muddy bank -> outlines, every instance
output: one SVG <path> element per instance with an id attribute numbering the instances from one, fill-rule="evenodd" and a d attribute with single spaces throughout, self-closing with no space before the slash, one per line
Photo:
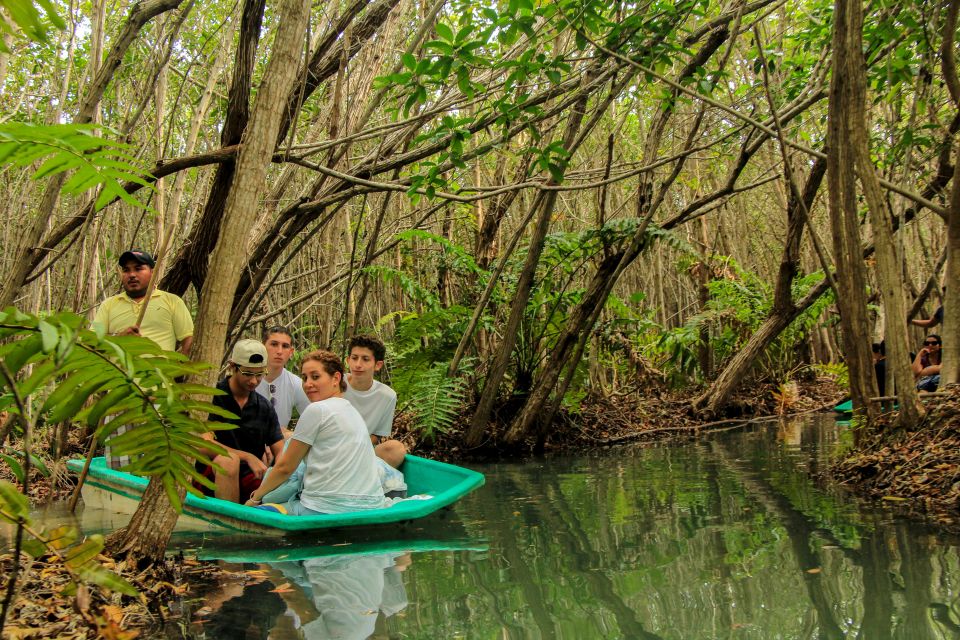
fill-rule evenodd
<path id="1" fill-rule="evenodd" d="M 732 398 L 723 419 L 706 423 L 689 408 L 696 394 L 689 390 L 677 391 L 654 387 L 644 389 L 644 396 L 636 393 L 586 398 L 578 408 L 562 410 L 544 432 L 515 444 L 505 444 L 502 438 L 515 411 L 511 410 L 522 403 L 504 403 L 495 412 L 483 441 L 478 447 L 470 448 L 464 445 L 464 435 L 469 424 L 469 414 L 462 416 L 449 431 L 427 438 L 416 432 L 410 415 L 399 415 L 395 424 L 395 436 L 403 442 L 412 453 L 454 462 L 459 460 L 521 458 L 537 452 L 580 451 L 632 442 L 661 443 L 665 441 L 691 439 L 711 430 L 731 428 L 752 420 L 830 410 L 843 396 L 843 391 L 830 377 L 822 376 L 787 385 L 762 384 L 740 392 Z"/>
<path id="2" fill-rule="evenodd" d="M 75 585 L 60 559 L 53 554 L 29 560 L 24 554 L 20 565 L 17 586 L 3 630 L 3 638 L 13 640 L 53 638 L 74 640 L 100 638 L 127 640 L 138 637 L 157 637 L 171 620 L 180 619 L 186 610 L 200 607 L 192 603 L 192 593 L 203 586 L 231 578 L 216 566 L 180 556 L 171 556 L 161 565 L 142 572 L 132 572 L 103 554 L 97 559 L 104 567 L 122 576 L 140 591 L 139 598 L 110 592 L 92 585 Z M 9 579 L 14 567 L 12 554 L 0 555 L 0 574 Z"/>

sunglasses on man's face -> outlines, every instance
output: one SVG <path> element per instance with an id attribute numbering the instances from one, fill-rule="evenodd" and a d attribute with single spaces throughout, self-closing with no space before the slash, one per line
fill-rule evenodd
<path id="1" fill-rule="evenodd" d="M 238 373 L 246 377 L 251 378 L 263 377 L 266 372 L 262 371 L 252 372 L 254 371 L 249 371 L 241 369 L 238 369 Z"/>
<path id="2" fill-rule="evenodd" d="M 940 344 L 940 342 L 934 341 L 925 341 L 925 343 L 924 344 L 928 346 L 936 346 Z"/>

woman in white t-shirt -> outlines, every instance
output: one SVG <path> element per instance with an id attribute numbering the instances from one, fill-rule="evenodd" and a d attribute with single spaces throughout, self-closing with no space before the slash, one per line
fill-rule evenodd
<path id="1" fill-rule="evenodd" d="M 307 464 L 301 494 L 278 509 L 291 515 L 306 515 L 344 512 L 385 507 L 386 503 L 377 471 L 375 456 L 363 418 L 342 395 L 346 386 L 342 361 L 329 351 L 314 351 L 304 358 L 301 369 L 304 390 L 311 403 L 300 417 L 291 440 L 270 473 L 246 504 L 254 506 L 259 505 L 263 496 L 283 483 L 303 460 Z"/>

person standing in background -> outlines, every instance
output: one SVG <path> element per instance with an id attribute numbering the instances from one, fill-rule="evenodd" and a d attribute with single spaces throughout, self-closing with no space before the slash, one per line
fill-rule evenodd
<path id="1" fill-rule="evenodd" d="M 103 301 L 97 311 L 93 322 L 102 325 L 110 335 L 137 335 L 150 339 L 167 351 L 178 351 L 188 356 L 192 345 L 194 326 L 189 311 L 179 296 L 157 289 L 151 295 L 141 323 L 137 323 L 153 274 L 155 263 L 153 256 L 144 250 L 135 248 L 123 253 L 118 260 L 121 283 L 124 291 Z"/>
<path id="2" fill-rule="evenodd" d="M 149 253 L 137 247 L 121 254 L 118 261 L 119 271 L 123 292 L 104 300 L 98 308 L 93 323 L 98 324 L 110 335 L 133 335 L 150 339 L 166 351 L 176 351 L 188 356 L 192 345 L 194 327 L 193 320 L 183 300 L 178 296 L 155 288 L 147 301 L 147 294 L 154 274 L 155 258 Z M 117 470 L 131 463 L 129 456 L 113 456 L 111 449 L 108 445 L 105 450 L 108 467 Z M 117 428 L 112 437 L 128 432 L 132 427 L 127 424 Z M 137 324 L 143 304 L 147 304 L 141 322 Z"/>

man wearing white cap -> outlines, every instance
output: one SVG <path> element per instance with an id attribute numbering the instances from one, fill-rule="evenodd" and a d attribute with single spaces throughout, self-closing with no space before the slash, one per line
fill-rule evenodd
<path id="1" fill-rule="evenodd" d="M 236 429 L 211 432 L 218 443 L 228 449 L 229 456 L 217 456 L 213 461 L 225 470 L 221 472 L 208 467 L 203 473 L 212 478 L 217 486 L 215 493 L 217 498 L 243 503 L 258 486 L 267 468 L 262 459 L 266 449 L 270 449 L 275 459 L 280 455 L 283 447 L 283 438 L 276 413 L 267 399 L 254 391 L 267 370 L 267 353 L 263 344 L 256 340 L 244 339 L 237 342 L 229 360 L 230 375 L 216 386 L 226 394 L 213 397 L 212 403 L 239 416 L 237 420 L 228 420 L 211 415 L 209 419 L 236 424 Z"/>

